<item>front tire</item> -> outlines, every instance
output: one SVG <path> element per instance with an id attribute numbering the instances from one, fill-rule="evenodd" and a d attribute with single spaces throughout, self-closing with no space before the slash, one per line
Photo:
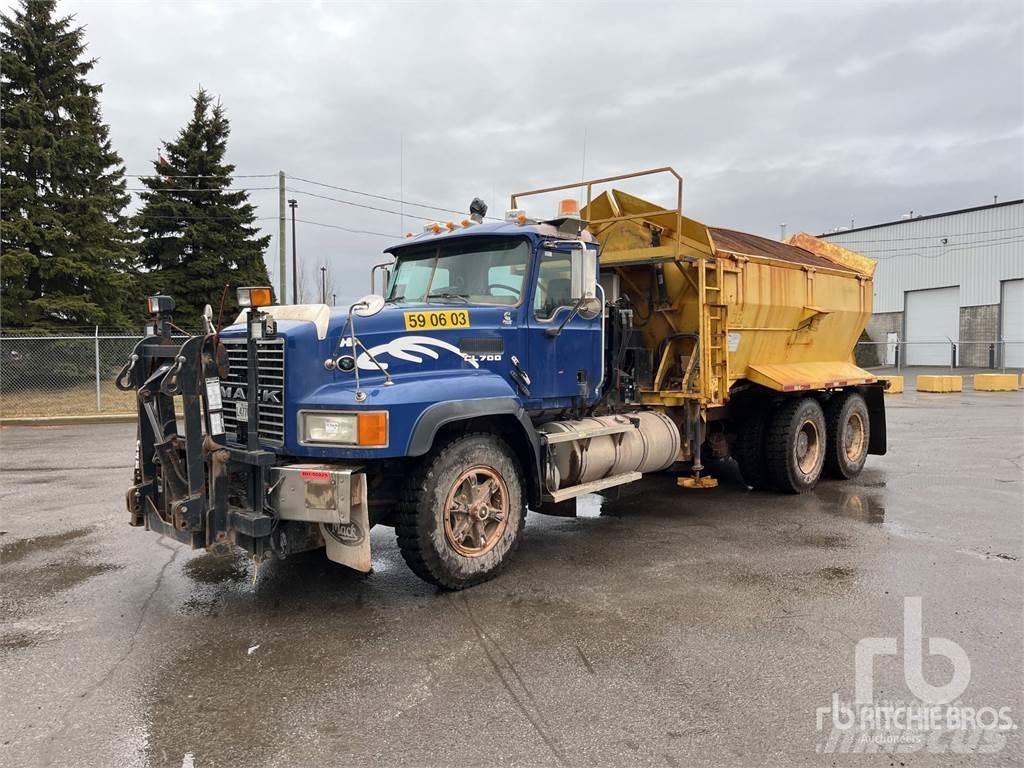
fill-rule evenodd
<path id="1" fill-rule="evenodd" d="M 766 455 L 769 475 L 775 490 L 785 493 L 803 493 L 812 490 L 819 480 L 825 460 L 826 450 L 826 426 L 823 410 L 814 398 L 804 397 L 783 403 L 772 418 L 767 439 Z"/>
<path id="2" fill-rule="evenodd" d="M 854 391 L 833 397 L 827 404 L 825 410 L 827 441 L 825 471 L 828 476 L 840 479 L 851 479 L 860 474 L 866 461 L 870 438 L 870 421 L 865 399 Z"/>
<path id="3" fill-rule="evenodd" d="M 455 438 L 426 456 L 408 484 L 396 531 L 402 556 L 414 573 L 427 582 L 446 589 L 457 590 L 480 583 L 496 576 L 511 558 L 520 540 L 526 513 L 523 497 L 522 475 L 518 459 L 505 442 L 489 434 L 470 434 Z"/>

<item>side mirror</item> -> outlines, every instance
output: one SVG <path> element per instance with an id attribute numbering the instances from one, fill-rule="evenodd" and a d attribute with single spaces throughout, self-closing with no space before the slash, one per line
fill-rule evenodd
<path id="1" fill-rule="evenodd" d="M 597 295 L 596 287 L 598 270 L 597 254 L 595 250 L 587 248 L 584 242 L 580 240 L 578 248 L 573 250 L 570 257 L 571 269 L 571 290 L 573 299 L 578 302 L 578 313 L 586 319 L 591 319 L 601 312 L 600 300 Z"/>

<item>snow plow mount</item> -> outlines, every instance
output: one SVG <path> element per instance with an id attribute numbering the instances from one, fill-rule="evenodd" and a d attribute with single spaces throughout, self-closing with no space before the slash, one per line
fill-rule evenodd
<path id="1" fill-rule="evenodd" d="M 129 361 L 118 375 L 115 384 L 122 390 L 136 390 L 138 414 L 135 478 L 126 498 L 130 524 L 158 532 L 196 548 L 226 548 L 230 543 L 242 547 L 259 559 L 268 555 L 276 517 L 268 513 L 266 492 L 271 467 L 276 461 L 276 453 L 260 447 L 257 430 L 258 410 L 255 365 L 247 365 L 248 420 L 238 424 L 239 445 L 227 445 L 221 408 L 220 379 L 227 371 L 227 352 L 215 333 L 187 337 L 183 343 L 171 338 L 173 302 L 168 296 L 151 297 L 147 334 L 135 347 Z M 265 328 L 265 314 L 253 307 L 246 312 L 248 360 L 256 361 L 256 341 Z"/>

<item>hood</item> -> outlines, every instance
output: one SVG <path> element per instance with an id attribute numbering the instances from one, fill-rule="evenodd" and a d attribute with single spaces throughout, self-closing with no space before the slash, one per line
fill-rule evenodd
<path id="1" fill-rule="evenodd" d="M 447 303 L 387 303 L 381 311 L 370 317 L 353 316 L 356 339 L 354 350 L 351 328 L 347 327 L 348 308 L 329 308 L 325 305 L 291 305 L 266 307 L 265 311 L 277 320 L 278 335 L 286 339 L 291 363 L 300 361 L 312 382 L 325 383 L 321 376 L 335 384 L 354 383 L 354 371 L 343 367 L 327 370 L 323 364 L 326 359 L 353 358 L 362 381 L 384 380 L 384 370 L 398 383 L 399 379 L 437 373 L 442 371 L 472 373 L 481 369 L 481 356 L 503 352 L 503 329 L 513 328 L 518 308 L 512 307 Z M 245 335 L 244 322 L 225 328 L 222 335 L 227 338 Z"/>

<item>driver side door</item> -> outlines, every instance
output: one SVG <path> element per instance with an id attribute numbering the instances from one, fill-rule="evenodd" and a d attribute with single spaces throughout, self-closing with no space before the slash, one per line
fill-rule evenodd
<path id="1" fill-rule="evenodd" d="M 579 255 L 579 248 L 554 247 L 540 249 L 532 300 L 527 308 L 529 372 L 532 379 L 531 400 L 540 400 L 539 406 L 549 408 L 570 406 L 582 395 L 589 401 L 594 399 L 601 373 L 602 357 L 600 347 L 602 312 L 589 319 L 578 313 L 566 322 L 579 298 L 573 289 L 573 249 Z M 558 335 L 552 335 L 560 328 Z"/>

